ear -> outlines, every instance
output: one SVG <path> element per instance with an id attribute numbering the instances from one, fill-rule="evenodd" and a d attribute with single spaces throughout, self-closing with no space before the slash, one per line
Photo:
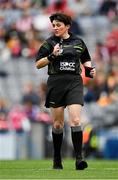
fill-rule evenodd
<path id="1" fill-rule="evenodd" d="M 70 29 L 70 25 L 65 26 L 68 28 L 66 29 Z"/>

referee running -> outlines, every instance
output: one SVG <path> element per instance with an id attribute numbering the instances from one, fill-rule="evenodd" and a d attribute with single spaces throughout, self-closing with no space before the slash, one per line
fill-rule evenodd
<path id="1" fill-rule="evenodd" d="M 47 82 L 47 92 L 45 106 L 51 109 L 53 119 L 52 130 L 52 134 L 54 151 L 53 162 L 53 169 L 63 169 L 61 154 L 61 147 L 63 139 L 64 115 L 64 110 L 66 106 L 69 114 L 69 123 L 71 130 L 71 134 L 73 146 L 75 154 L 75 170 L 84 170 L 88 166 L 82 155 L 82 146 L 83 136 L 82 132 L 80 115 L 83 104 L 84 106 L 83 93 L 83 83 L 81 75 L 81 71 L 80 64 L 82 64 L 85 68 L 90 67 L 89 73 L 90 77 L 94 77 L 96 72 L 94 68 L 90 68 L 92 67 L 91 58 L 89 54 L 88 50 L 83 40 L 76 35 L 71 33 L 69 29 L 71 25 L 71 17 L 63 13 L 54 13 L 49 17 L 51 22 L 54 34 L 46 40 L 40 48 L 37 54 L 36 61 L 36 67 L 39 69 L 44 67 L 48 65 L 48 74 L 49 76 Z"/>

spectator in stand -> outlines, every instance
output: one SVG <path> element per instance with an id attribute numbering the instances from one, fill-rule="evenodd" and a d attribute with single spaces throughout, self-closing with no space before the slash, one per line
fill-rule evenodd
<path id="1" fill-rule="evenodd" d="M 7 29 L 5 33 L 4 39 L 8 49 L 10 50 L 11 54 L 13 57 L 17 57 L 21 56 L 22 49 L 24 45 L 26 42 L 25 38 L 24 33 L 21 32 L 17 29 L 16 24 L 17 23 L 12 23 Z"/>
<path id="2" fill-rule="evenodd" d="M 19 38 L 23 45 L 24 42 L 25 43 L 26 43 L 25 36 L 24 38 L 24 33 L 18 30 L 16 26 L 16 23 L 12 23 L 7 29 L 5 32 L 4 38 L 6 43 L 12 38 L 10 37 L 17 36 Z"/>
<path id="3" fill-rule="evenodd" d="M 41 9 L 46 8 L 50 3 L 50 1 L 48 0 L 39 0 L 41 1 L 37 0 L 32 0 L 33 7 L 36 7 L 37 9 L 37 6 L 41 7 Z"/>
<path id="4" fill-rule="evenodd" d="M 107 77 L 106 84 L 106 93 L 103 93 L 100 97 L 97 102 L 100 106 L 106 106 L 111 104 L 117 101 L 118 101 L 118 93 L 117 89 L 118 85 L 116 79 L 114 75 L 110 75 Z"/>
<path id="5" fill-rule="evenodd" d="M 5 20 L 5 24 L 4 24 L 7 29 L 12 23 L 18 22 L 16 21 L 20 18 L 21 14 L 21 10 L 16 8 L 14 5 L 13 0 L 8 0 L 6 1 L 2 1 L 0 9 L 1 14 L 4 16 Z"/>
<path id="6" fill-rule="evenodd" d="M 105 71 L 97 71 L 96 77 L 95 77 L 94 81 L 90 82 L 90 80 L 86 86 L 87 87 L 86 91 L 87 91 L 84 96 L 84 101 L 87 103 L 93 102 L 97 102 L 99 99 L 102 93 L 106 93 L 106 76 L 104 72 Z"/>
<path id="7" fill-rule="evenodd" d="M 23 10 L 22 17 L 16 22 L 16 26 L 19 31 L 24 32 L 25 32 L 31 29 L 32 27 L 32 17 L 29 12 L 28 10 L 24 11 Z"/>
<path id="8" fill-rule="evenodd" d="M 0 133 L 7 132 L 8 132 L 9 128 L 9 124 L 7 119 L 7 115 L 5 114 L 6 113 L 0 110 Z"/>
<path id="9" fill-rule="evenodd" d="M 83 36 L 84 34 L 84 30 L 79 22 L 78 17 L 76 13 L 72 13 L 68 15 L 71 15 L 72 21 L 71 28 L 70 26 L 70 31 L 80 36 Z M 66 14 L 68 14 L 67 12 Z"/>
<path id="10" fill-rule="evenodd" d="M 7 43 L 7 47 L 10 49 L 11 53 L 12 56 L 15 57 L 20 57 L 21 55 L 22 47 L 21 42 L 18 36 L 13 35 L 9 40 Z"/>
<path id="11" fill-rule="evenodd" d="M 111 58 L 112 54 L 117 53 L 118 53 L 118 29 L 114 30 L 112 30 L 108 35 L 105 40 L 105 46 L 107 47 L 110 58 Z"/>
<path id="12" fill-rule="evenodd" d="M 39 108 L 40 102 L 40 98 L 34 87 L 35 86 L 31 83 L 33 82 L 29 82 L 25 84 L 23 95 L 21 101 L 24 107 L 25 114 L 27 115 L 28 119 L 30 119 L 30 121 L 35 122 L 37 117 L 36 117 L 40 110 Z"/>
<path id="13" fill-rule="evenodd" d="M 117 14 L 117 9 L 118 1 L 116 0 L 103 0 L 99 9 L 98 12 L 100 15 L 106 15 L 109 19 L 113 20 L 115 16 L 116 18 Z"/>
<path id="14" fill-rule="evenodd" d="M 45 104 L 46 95 L 47 91 L 47 86 L 46 82 L 41 82 L 38 87 L 38 92 L 40 99 L 40 111 L 37 115 L 37 121 L 45 123 L 52 123 L 52 118 L 50 114 L 50 111 L 49 110 L 45 108 L 44 104 Z"/>
<path id="15" fill-rule="evenodd" d="M 87 16 L 92 14 L 91 7 L 89 6 L 89 2 L 85 0 L 71 0 L 73 1 L 70 0 L 69 3 L 69 7 L 76 15 L 77 13 L 78 18 L 80 16 L 86 16 L 87 14 Z"/>
<path id="16" fill-rule="evenodd" d="M 49 6 L 44 9 L 44 12 L 48 13 L 46 14 L 51 14 L 52 13 L 61 11 L 67 13 L 71 14 L 75 12 L 70 9 L 72 8 L 69 8 L 67 1 L 68 0 L 56 0 L 49 5 Z"/>
<path id="17" fill-rule="evenodd" d="M 35 105 L 39 105 L 40 103 L 40 98 L 37 92 L 36 91 L 34 86 L 32 82 L 27 82 L 24 86 L 24 90 L 22 98 L 22 100 L 21 100 L 23 104 L 27 102 L 31 102 L 31 104 Z"/>
<path id="18" fill-rule="evenodd" d="M 0 133 L 7 132 L 9 129 L 9 125 L 7 117 L 8 111 L 8 106 L 7 108 L 8 105 L 5 99 L 4 98 L 0 98 Z"/>
<path id="19" fill-rule="evenodd" d="M 95 49 L 95 53 L 94 51 L 93 57 L 95 60 L 95 61 L 99 62 L 100 61 L 104 62 L 107 61 L 108 63 L 109 59 L 109 56 L 108 51 L 104 44 L 105 43 L 103 43 L 99 41 L 97 41 L 96 44 Z"/>
<path id="20" fill-rule="evenodd" d="M 114 74 L 116 81 L 117 79 L 117 85 L 118 83 L 118 52 L 114 53 L 113 53 L 111 57 L 111 69 L 110 70 L 112 71 L 110 71 L 113 76 Z"/>
<path id="21" fill-rule="evenodd" d="M 40 98 L 40 107 L 44 108 L 45 101 L 46 97 L 47 88 L 47 84 L 45 82 L 41 82 L 39 85 L 38 89 L 38 93 Z"/>
<path id="22" fill-rule="evenodd" d="M 106 71 L 106 69 L 109 63 L 110 59 L 110 58 L 109 54 L 108 49 L 103 42 L 99 41 L 97 41 L 95 45 L 95 49 L 93 54 L 92 57 L 94 60 L 95 65 L 97 70 L 98 71 L 102 69 L 105 71 Z M 105 66 L 103 66 L 104 63 Z"/>
<path id="23" fill-rule="evenodd" d="M 9 107 L 8 109 L 8 103 L 6 99 L 2 97 L 0 97 L 0 111 L 6 113 L 7 115 L 8 112 Z"/>
<path id="24" fill-rule="evenodd" d="M 13 0 L 14 4 L 15 5 L 17 9 L 25 10 L 31 8 L 32 6 L 32 0 Z"/>
<path id="25" fill-rule="evenodd" d="M 108 76 L 106 82 L 106 91 L 107 93 L 115 91 L 118 85 L 118 83 L 115 75 L 112 74 Z"/>
<path id="26" fill-rule="evenodd" d="M 22 48 L 22 56 L 28 58 L 28 59 L 33 58 L 35 57 L 39 47 L 40 47 L 42 43 L 42 39 L 39 38 L 35 30 L 33 29 L 29 31 L 28 30 L 25 36 L 25 38 L 26 42 Z"/>
<path id="27" fill-rule="evenodd" d="M 16 105 L 12 107 L 8 114 L 8 118 L 10 126 L 10 129 L 15 131 L 19 133 L 20 132 L 26 131 L 30 131 L 30 121 L 27 116 L 27 115 L 24 110 L 22 106 L 18 105 Z"/>
<path id="28" fill-rule="evenodd" d="M 6 45 L 5 40 L 6 29 L 4 27 L 0 27 L 0 58 L 1 56 L 0 61 L 5 62 L 10 59 L 11 55 L 11 53 L 9 49 Z"/>

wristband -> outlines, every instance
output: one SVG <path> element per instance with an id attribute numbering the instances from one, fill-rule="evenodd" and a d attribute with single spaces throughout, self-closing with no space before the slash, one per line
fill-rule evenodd
<path id="1" fill-rule="evenodd" d="M 51 63 L 55 58 L 56 56 L 54 54 L 50 54 L 47 58 Z"/>

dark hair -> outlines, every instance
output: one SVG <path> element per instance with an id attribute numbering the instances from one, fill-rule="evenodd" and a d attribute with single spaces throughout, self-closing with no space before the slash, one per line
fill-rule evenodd
<path id="1" fill-rule="evenodd" d="M 52 24 L 53 20 L 57 20 L 64 23 L 66 25 L 71 25 L 72 20 L 71 17 L 63 13 L 58 13 L 60 12 L 56 13 L 53 14 L 49 17 Z"/>

